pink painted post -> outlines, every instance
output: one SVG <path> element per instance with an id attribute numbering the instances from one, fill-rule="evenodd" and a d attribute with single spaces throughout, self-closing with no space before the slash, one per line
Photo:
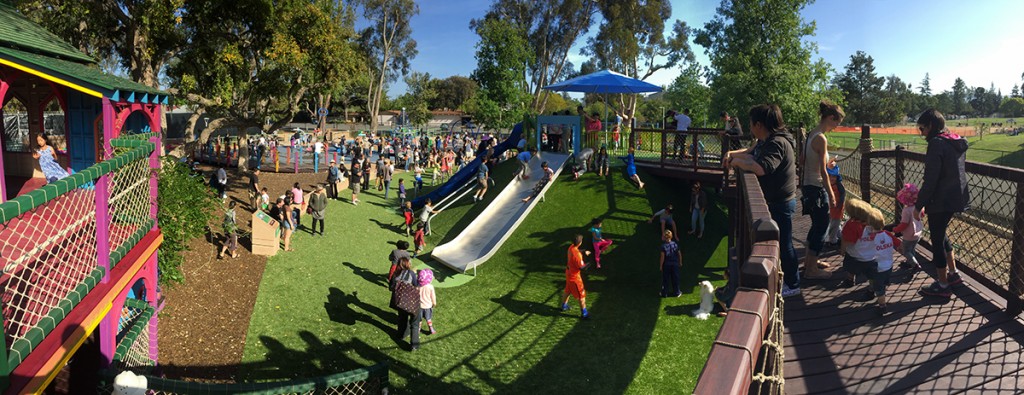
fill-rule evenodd
<path id="1" fill-rule="evenodd" d="M 157 218 L 158 210 L 158 173 L 161 166 L 159 153 L 162 151 L 161 144 L 161 123 L 160 121 L 162 106 L 158 105 L 151 105 L 151 111 L 149 111 L 150 119 L 150 127 L 155 136 L 150 138 L 150 142 L 154 144 L 154 150 L 150 155 L 149 162 L 151 170 L 150 179 L 150 197 L 151 201 L 150 214 L 154 222 L 153 227 L 153 231 L 158 228 Z"/>
<path id="2" fill-rule="evenodd" d="M 7 200 L 6 195 L 6 180 L 3 163 L 3 149 L 0 149 L 0 203 L 1 203 Z M 0 75 L 0 119 L 2 119 L 3 112 L 2 107 L 9 85 L 5 80 L 3 75 Z"/>
<path id="3" fill-rule="evenodd" d="M 95 194 L 96 212 L 96 223 L 97 255 L 98 265 L 106 270 L 101 283 L 108 283 L 110 279 L 110 271 L 109 204 L 109 174 L 100 177 L 96 182 Z M 116 328 L 117 322 L 115 317 L 119 317 L 120 312 L 111 312 L 103 320 L 100 326 L 100 347 L 103 360 L 102 367 L 105 368 L 111 364 L 116 350 Z M 115 132 L 113 128 L 115 115 L 113 105 L 109 98 L 102 98 L 103 150 L 105 158 L 110 158 L 112 151 L 110 142 Z"/>
<path id="4" fill-rule="evenodd" d="M 338 152 L 336 149 L 334 152 L 334 158 L 335 162 L 337 162 L 338 156 Z"/>
<path id="5" fill-rule="evenodd" d="M 148 279 L 145 283 L 146 287 L 147 302 L 155 309 L 159 309 L 158 304 L 161 296 L 157 294 L 157 289 L 156 285 L 158 277 L 158 252 L 154 252 L 148 261 L 144 270 Z M 158 314 L 153 314 L 149 324 L 149 353 L 150 358 L 155 364 L 158 359 Z"/>

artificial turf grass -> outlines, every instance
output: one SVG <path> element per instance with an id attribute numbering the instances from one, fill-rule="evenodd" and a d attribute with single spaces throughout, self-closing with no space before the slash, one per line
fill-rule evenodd
<path id="1" fill-rule="evenodd" d="M 247 378 L 261 380 L 317 376 L 384 361 L 391 363 L 391 384 L 398 391 L 424 393 L 522 393 L 526 391 L 616 393 L 673 393 L 691 391 L 722 320 L 699 321 L 688 316 L 699 302 L 695 283 L 706 278 L 721 286 L 720 273 L 725 261 L 725 216 L 718 204 L 709 212 L 706 236 L 700 241 L 686 235 L 689 192 L 685 182 L 650 179 L 646 190 L 638 191 L 617 171 L 604 180 L 589 172 L 578 183 L 561 176 L 540 203 L 496 255 L 480 267 L 478 279 L 456 288 L 438 288 L 439 305 L 435 310 L 436 336 L 420 336 L 424 348 L 411 354 L 390 338 L 397 315 L 387 307 L 390 295 L 384 285 L 388 264 L 385 258 L 399 237 L 392 226 L 402 221 L 390 208 L 383 208 L 378 193 L 363 194 L 364 205 L 330 204 L 327 215 L 329 237 L 320 239 L 301 232 L 294 240 L 296 250 L 270 259 L 250 325 L 243 361 Z M 591 217 L 604 217 L 604 233 L 616 243 L 602 258 L 604 268 L 585 273 L 591 320 L 581 321 L 575 300 L 566 314 L 558 310 L 568 241 L 574 233 L 584 234 Z M 657 270 L 658 225 L 645 223 L 653 209 L 659 209 L 669 202 L 675 203 L 684 253 L 683 298 L 658 299 L 660 276 Z M 442 235 L 450 239 L 485 203 L 459 205 L 433 221 L 435 236 L 427 238 L 431 248 Z M 512 168 L 507 162 L 495 169 L 495 177 L 510 177 Z"/>

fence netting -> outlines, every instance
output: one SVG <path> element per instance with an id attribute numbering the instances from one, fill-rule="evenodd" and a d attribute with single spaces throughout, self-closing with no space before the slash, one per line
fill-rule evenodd
<path id="1" fill-rule="evenodd" d="M 217 384 L 171 380 L 147 375 L 147 394 L 154 395 L 219 394 L 254 394 L 277 395 L 352 395 L 387 394 L 389 390 L 389 371 L 386 364 L 381 363 L 373 366 L 316 378 L 291 380 L 283 382 L 241 383 L 233 384 Z M 122 371 L 114 369 L 105 373 L 99 388 L 99 394 L 111 394 L 114 377 Z"/>
<path id="2" fill-rule="evenodd" d="M 956 255 L 956 260 L 966 265 L 1004 289 L 1024 289 L 1021 279 L 1011 279 L 1013 249 L 1014 221 L 1020 209 L 1017 205 L 1018 181 L 967 171 L 967 180 L 970 193 L 970 210 L 955 215 L 949 226 L 947 233 Z M 911 183 L 921 187 L 924 174 L 923 155 L 901 151 L 877 151 L 867 154 L 870 177 L 870 203 L 886 215 L 888 223 L 896 223 L 903 208 L 895 198 L 896 193 L 904 184 Z M 856 152 L 841 161 L 841 171 L 848 196 L 863 198 L 861 160 L 863 154 Z M 925 228 L 924 237 L 930 240 L 928 229 L 928 217 L 924 216 Z"/>
<path id="3" fill-rule="evenodd" d="M 41 332 L 31 335 L 30 342 L 26 336 L 43 320 L 72 296 L 76 304 L 85 293 L 75 291 L 87 291 L 95 285 L 97 266 L 96 219 L 95 190 L 86 188 L 71 188 L 65 192 L 38 206 L 13 216 L 6 216 L 0 227 L 0 265 L 4 269 L 0 279 L 0 301 L 2 308 L 5 340 L 10 353 L 23 359 L 46 333 Z M 45 196 L 40 190 L 29 194 L 42 200 Z M 49 317 L 58 322 L 68 312 L 61 308 L 60 317 Z M 49 192 L 55 195 L 58 190 L 50 185 Z M 11 208 L 15 201 L 11 201 L 4 208 Z M 85 288 L 76 290 L 81 284 L 86 284 Z"/>

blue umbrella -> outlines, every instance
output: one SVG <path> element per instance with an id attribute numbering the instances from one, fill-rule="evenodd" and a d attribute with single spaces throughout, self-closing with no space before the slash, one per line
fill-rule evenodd
<path id="1" fill-rule="evenodd" d="M 542 89 L 553 91 L 610 94 L 633 94 L 659 92 L 664 90 L 659 86 L 637 79 L 609 70 L 603 70 L 597 72 L 578 77 L 559 83 L 546 86 Z M 607 103 L 605 108 L 605 117 L 607 120 Z M 604 138 L 607 145 L 607 133 Z M 605 104 L 608 98 L 605 97 Z"/>
<path id="2" fill-rule="evenodd" d="M 625 75 L 609 70 L 605 70 L 578 77 L 559 83 L 543 87 L 543 89 L 554 91 L 611 94 L 632 94 L 656 92 L 662 91 L 661 87 L 644 81 L 629 77 Z"/>

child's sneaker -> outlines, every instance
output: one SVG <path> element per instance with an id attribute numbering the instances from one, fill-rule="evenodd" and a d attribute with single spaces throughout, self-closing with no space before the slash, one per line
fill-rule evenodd
<path id="1" fill-rule="evenodd" d="M 948 283 L 950 286 L 962 284 L 964 282 L 959 272 L 952 272 L 954 273 L 949 273 L 947 277 Z"/>
<path id="2" fill-rule="evenodd" d="M 923 295 L 929 296 L 933 296 L 945 298 L 951 298 L 951 291 L 948 286 L 943 287 L 940 283 L 936 281 L 930 285 L 922 288 L 919 292 Z"/>
<path id="3" fill-rule="evenodd" d="M 590 317 L 589 314 L 588 310 L 584 308 L 582 311 L 581 318 L 582 319 L 587 319 Z"/>
<path id="4" fill-rule="evenodd" d="M 568 303 L 563 303 L 561 307 L 562 312 L 563 311 L 567 311 L 569 310 L 569 306 Z"/>
<path id="5" fill-rule="evenodd" d="M 888 306 L 882 305 L 876 305 L 875 310 L 878 316 L 884 316 L 888 314 L 887 307 Z"/>
<path id="6" fill-rule="evenodd" d="M 436 334 L 436 331 L 432 325 L 429 326 L 429 331 L 428 335 L 432 335 Z"/>

